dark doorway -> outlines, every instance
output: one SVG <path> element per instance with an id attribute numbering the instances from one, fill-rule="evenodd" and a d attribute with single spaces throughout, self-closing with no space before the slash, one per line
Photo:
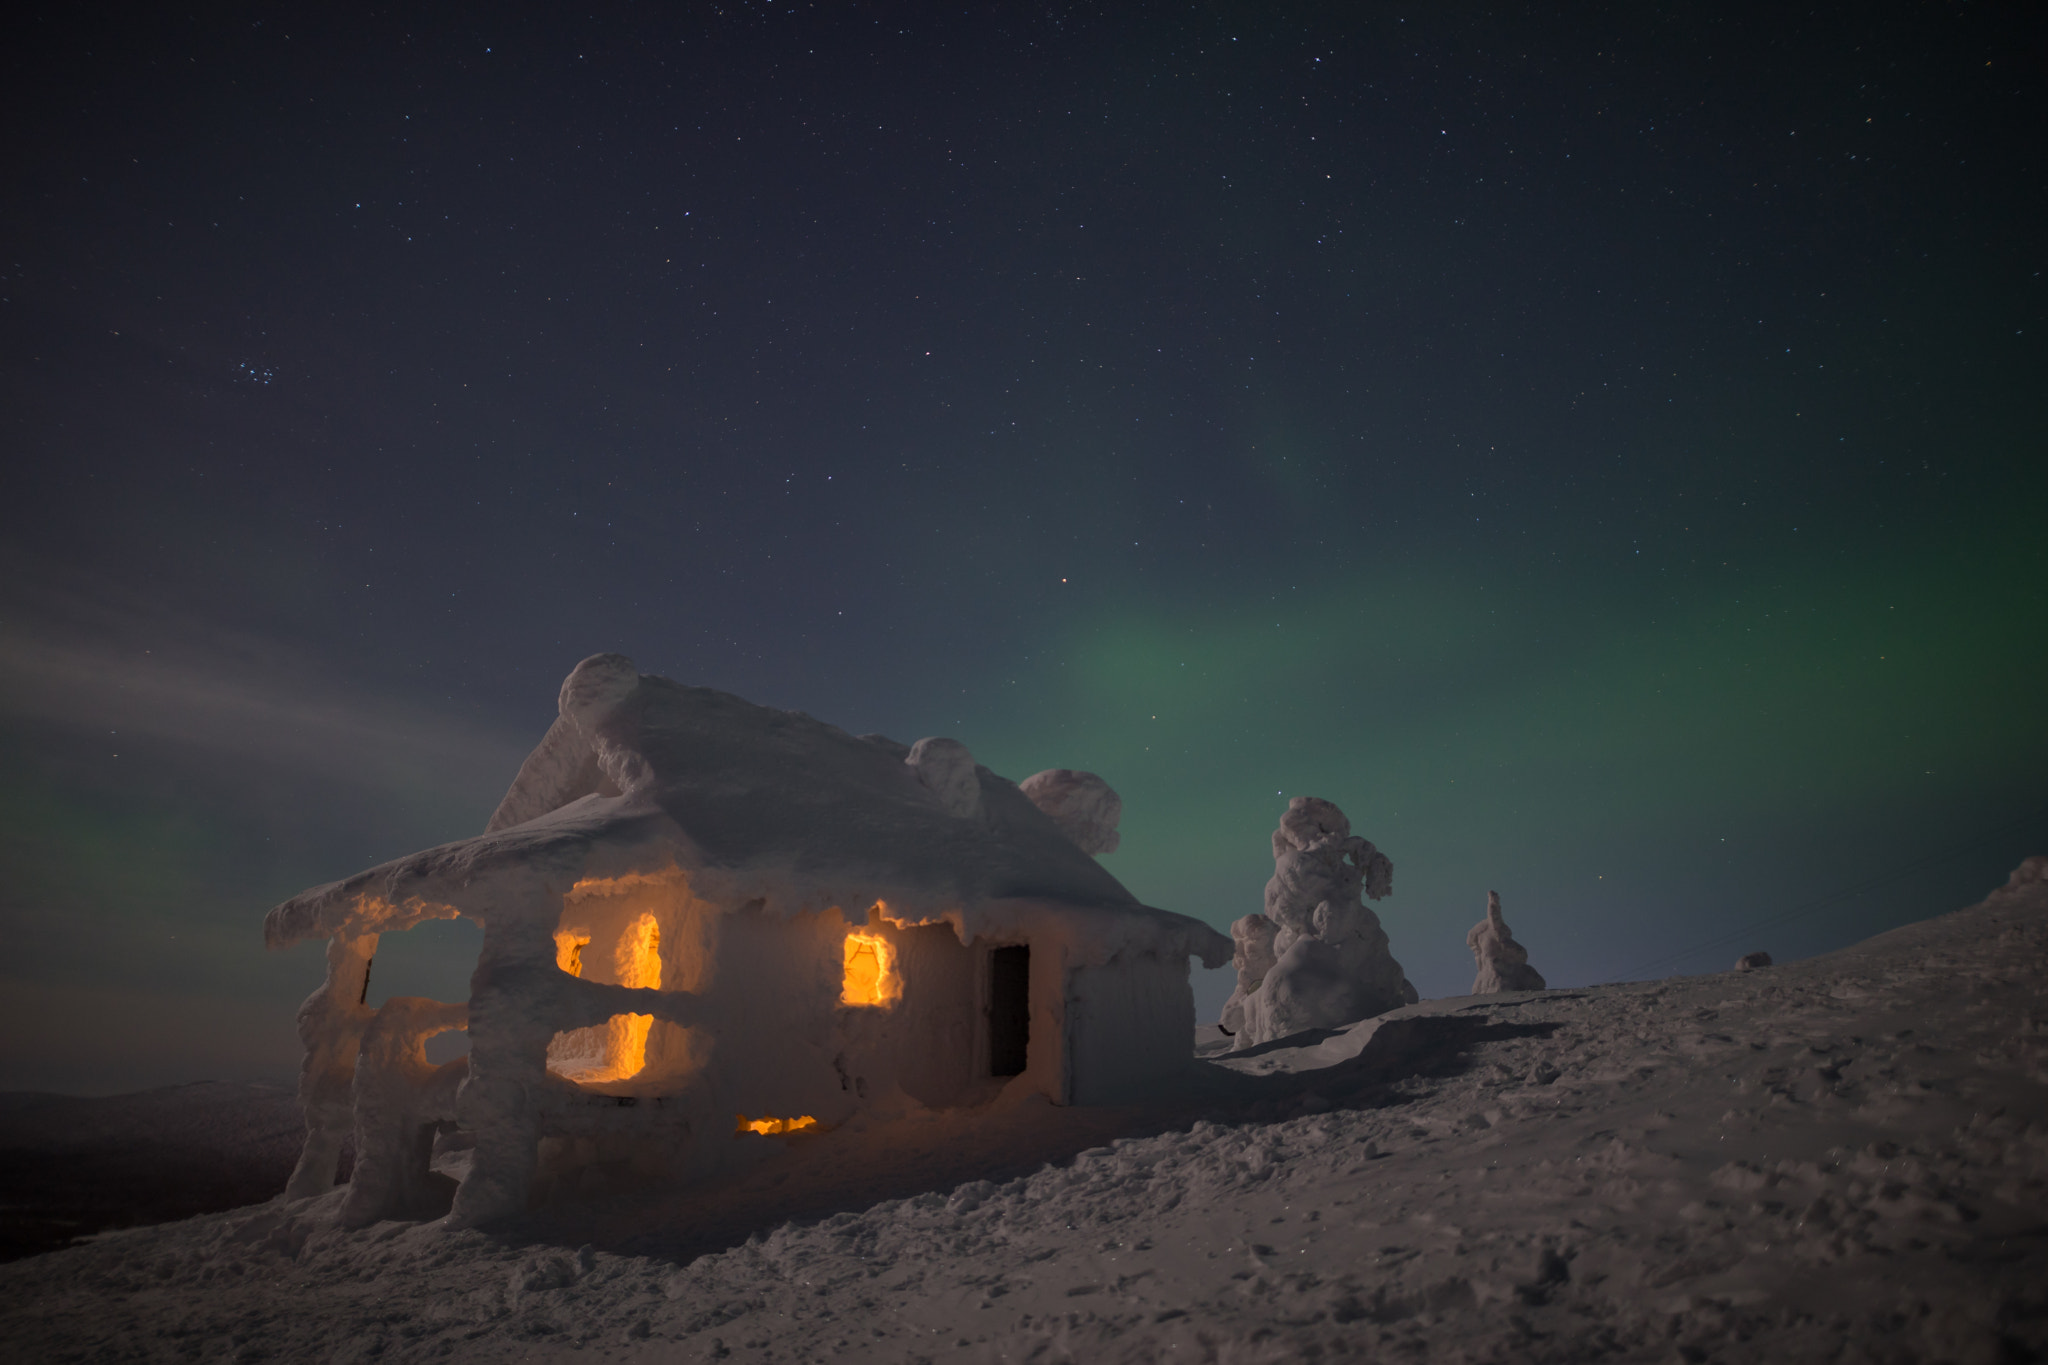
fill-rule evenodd
<path id="1" fill-rule="evenodd" d="M 990 956 L 989 1020 L 990 1075 L 1011 1076 L 1021 1074 L 1026 1069 L 1029 1034 L 1029 945 L 1014 945 L 994 948 Z"/>

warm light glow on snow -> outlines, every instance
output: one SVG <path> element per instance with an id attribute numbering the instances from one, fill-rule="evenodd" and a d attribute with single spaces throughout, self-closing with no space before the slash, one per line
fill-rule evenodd
<path id="1" fill-rule="evenodd" d="M 736 1134 L 753 1133 L 772 1136 L 817 1129 L 818 1123 L 814 1117 L 808 1116 L 789 1118 L 769 1118 L 749 1119 L 743 1114 L 737 1116 Z"/>
<path id="2" fill-rule="evenodd" d="M 841 1004 L 857 1006 L 891 1006 L 902 998 L 903 980 L 896 968 L 896 951 L 894 945 L 880 936 L 855 932 L 847 936 L 844 947 L 844 980 Z"/>

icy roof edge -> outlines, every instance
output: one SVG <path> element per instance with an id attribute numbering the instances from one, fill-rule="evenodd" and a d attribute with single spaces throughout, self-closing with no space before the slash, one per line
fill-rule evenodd
<path id="1" fill-rule="evenodd" d="M 556 898 L 589 881 L 682 873 L 693 897 L 732 911 L 751 904 L 779 917 L 835 909 L 858 921 L 876 904 L 885 919 L 901 927 L 946 922 L 962 940 L 1024 938 L 1055 924 L 1088 962 L 1099 964 L 1124 946 L 1198 956 L 1212 968 L 1230 959 L 1231 940 L 1194 918 L 1129 901 L 1081 901 L 1067 896 L 1020 894 L 980 898 L 930 886 L 912 886 L 854 869 L 824 871 L 784 866 L 721 867 L 707 863 L 681 829 L 654 804 L 628 797 L 589 796 L 523 824 L 412 854 L 305 892 L 273 908 L 265 918 L 265 945 L 277 950 L 308 939 L 402 931 L 428 920 L 466 916 L 484 922 L 496 909 L 534 905 L 531 889 L 537 880 Z"/>

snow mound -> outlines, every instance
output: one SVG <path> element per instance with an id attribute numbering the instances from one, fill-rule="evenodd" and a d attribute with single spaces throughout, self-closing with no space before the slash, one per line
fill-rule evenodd
<path id="1" fill-rule="evenodd" d="M 1474 955 L 1477 971 L 1470 995 L 1545 989 L 1545 979 L 1528 962 L 1528 951 L 1514 939 L 1502 916 L 1498 893 L 1488 891 L 1487 918 L 1468 932 L 1467 945 Z"/>
<path id="2" fill-rule="evenodd" d="M 1380 1014 L 1416 1000 L 1416 992 L 1391 954 L 1389 940 L 1377 916 L 1363 904 L 1362 895 L 1380 899 L 1391 893 L 1393 865 L 1368 841 L 1351 833 L 1349 821 L 1335 804 L 1315 797 L 1294 797 L 1271 839 L 1276 868 L 1265 890 L 1265 914 L 1243 917 L 1231 927 L 1238 985 L 1224 1007 L 1221 1023 L 1239 1048 L 1251 1047 L 1310 1029 L 1326 1028 Z"/>

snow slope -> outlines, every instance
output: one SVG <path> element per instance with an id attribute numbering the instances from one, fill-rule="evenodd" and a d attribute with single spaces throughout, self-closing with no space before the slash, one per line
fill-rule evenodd
<path id="1" fill-rule="evenodd" d="M 280 1189 L 298 1154 L 304 1130 L 295 1093 L 287 1087 L 207 1081 L 112 1097 L 82 1097 L 30 1092 L 0 1092 L 0 1261 L 62 1247 L 82 1233 L 183 1217 L 260 1200 Z"/>
<path id="2" fill-rule="evenodd" d="M 1346 1030 L 1285 1040 L 1215 1061 L 1206 1092 L 1153 1110 L 1057 1110 L 1027 1103 L 956 1116 L 916 1114 L 788 1143 L 716 1191 L 620 1194 L 575 1225 L 536 1220 L 511 1238 L 394 1222 L 351 1234 L 319 1226 L 319 1201 L 205 1216 L 0 1266 L 0 1339 L 26 1360 L 1253 1361 L 1360 1359 L 1548 1361 L 2012 1361 L 2048 1350 L 2048 890 L 2038 881 L 1828 957 L 1752 972 L 1589 989 L 1428 1002 Z"/>

